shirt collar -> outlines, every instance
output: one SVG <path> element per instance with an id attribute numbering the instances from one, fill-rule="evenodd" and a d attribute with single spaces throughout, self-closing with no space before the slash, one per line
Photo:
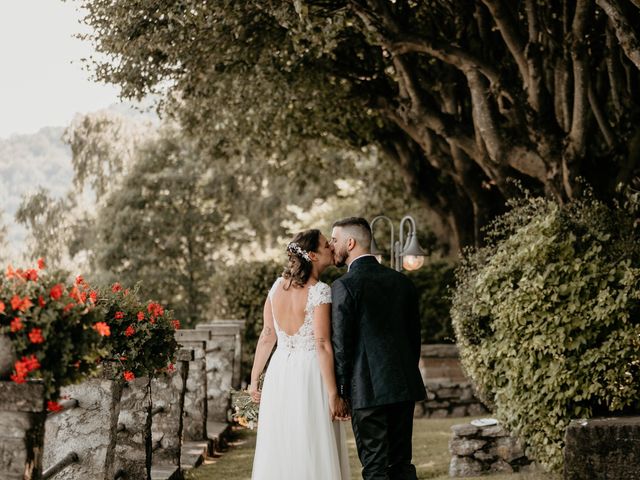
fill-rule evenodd
<path id="1" fill-rule="evenodd" d="M 370 254 L 364 254 L 357 257 L 351 261 L 348 265 L 348 270 L 346 271 L 349 271 L 351 266 L 356 261 L 361 258 L 369 256 L 373 256 L 375 255 L 368 253 Z"/>

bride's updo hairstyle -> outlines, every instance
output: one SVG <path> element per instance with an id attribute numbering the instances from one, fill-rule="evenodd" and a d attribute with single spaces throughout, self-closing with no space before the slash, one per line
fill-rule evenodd
<path id="1" fill-rule="evenodd" d="M 288 259 L 288 263 L 281 276 L 289 281 L 285 288 L 288 289 L 292 284 L 297 287 L 303 287 L 309 278 L 312 270 L 312 263 L 308 253 L 313 252 L 317 252 L 321 233 L 318 229 L 311 229 L 296 234 L 287 247 Z"/>

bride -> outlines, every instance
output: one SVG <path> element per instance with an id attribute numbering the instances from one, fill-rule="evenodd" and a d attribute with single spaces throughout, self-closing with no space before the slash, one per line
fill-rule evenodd
<path id="1" fill-rule="evenodd" d="M 333 254 L 328 240 L 316 229 L 298 233 L 288 247 L 288 265 L 269 291 L 264 308 L 264 325 L 256 348 L 249 391 L 254 401 L 260 403 L 258 433 L 251 480 L 349 480 L 350 476 L 344 426 L 339 420 L 348 418 L 347 406 L 338 395 L 335 378 L 330 321 L 331 287 L 317 279 L 324 269 L 333 264 Z M 262 390 L 258 390 L 258 382 L 276 342 L 277 347 L 271 358 L 264 379 Z"/>

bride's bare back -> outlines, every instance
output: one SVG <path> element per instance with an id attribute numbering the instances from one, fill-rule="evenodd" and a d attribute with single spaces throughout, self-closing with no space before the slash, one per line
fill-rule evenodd
<path id="1" fill-rule="evenodd" d="M 271 299 L 272 305 L 272 314 L 277 323 L 278 327 L 285 333 L 290 336 L 295 335 L 302 326 L 305 320 L 305 310 L 307 305 L 309 289 L 312 285 L 309 281 L 304 287 L 297 287 L 292 285 L 287 289 L 283 288 L 289 283 L 287 279 L 280 282 Z"/>

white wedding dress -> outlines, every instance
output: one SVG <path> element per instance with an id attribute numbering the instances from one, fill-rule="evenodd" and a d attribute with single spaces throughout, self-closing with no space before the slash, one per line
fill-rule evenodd
<path id="1" fill-rule="evenodd" d="M 252 480 L 350 480 L 350 474 L 344 422 L 331 421 L 327 392 L 320 372 L 313 330 L 313 312 L 315 307 L 324 303 L 331 303 L 331 290 L 327 284 L 319 282 L 309 288 L 304 322 L 295 335 L 289 335 L 281 330 L 274 315 L 274 323 L 277 336 L 277 347 L 268 366 L 263 383 L 259 413 L 257 440 L 253 466 Z M 269 301 L 283 279 L 279 276 L 269 292 Z"/>

